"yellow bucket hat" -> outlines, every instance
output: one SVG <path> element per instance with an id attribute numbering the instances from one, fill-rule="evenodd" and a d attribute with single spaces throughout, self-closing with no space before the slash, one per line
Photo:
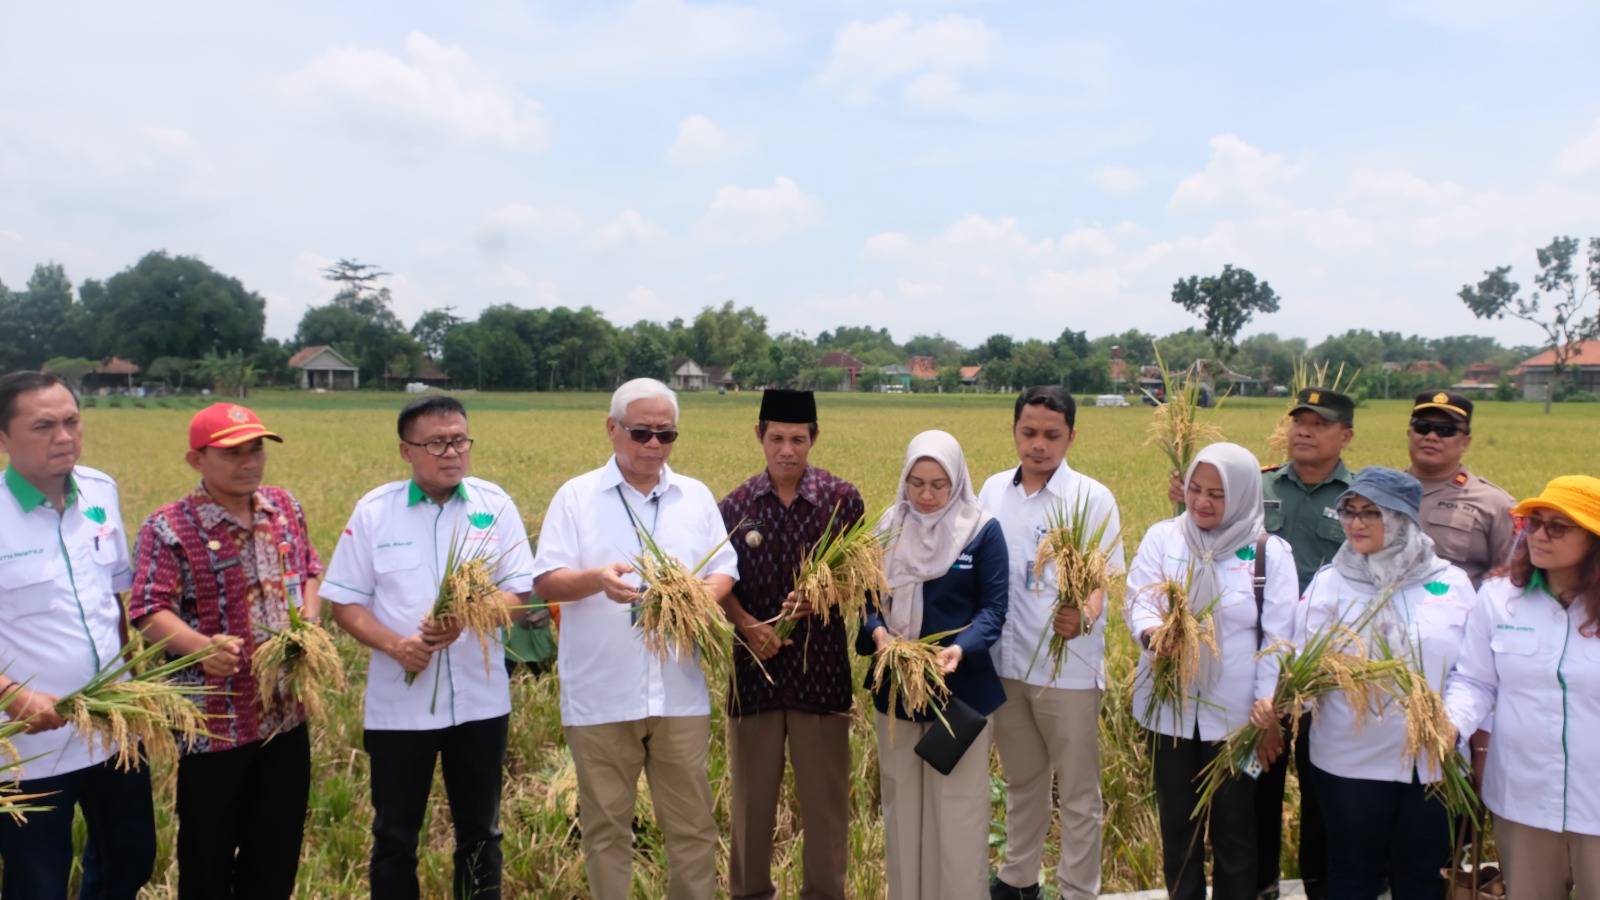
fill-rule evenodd
<path id="1" fill-rule="evenodd" d="M 1552 509 L 1564 514 L 1591 534 L 1600 535 L 1600 478 L 1582 475 L 1569 475 L 1558 477 L 1550 481 L 1539 496 L 1520 501 L 1511 513 L 1517 516 L 1525 516 L 1535 509 Z"/>

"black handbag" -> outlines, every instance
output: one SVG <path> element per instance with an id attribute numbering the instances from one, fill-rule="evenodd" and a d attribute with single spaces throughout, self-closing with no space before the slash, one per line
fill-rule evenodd
<path id="1" fill-rule="evenodd" d="M 941 711 L 945 721 L 935 720 L 913 749 L 915 753 L 941 774 L 949 775 L 988 723 L 987 718 L 953 695 Z"/>

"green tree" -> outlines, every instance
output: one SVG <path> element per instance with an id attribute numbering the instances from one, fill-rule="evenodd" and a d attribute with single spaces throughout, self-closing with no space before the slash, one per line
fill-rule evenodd
<path id="1" fill-rule="evenodd" d="M 1225 361 L 1231 358 L 1236 349 L 1235 340 L 1239 332 L 1251 319 L 1255 313 L 1272 313 L 1278 310 L 1279 298 L 1266 281 L 1258 282 L 1255 275 L 1246 269 L 1235 269 L 1230 263 L 1219 275 L 1202 278 L 1194 276 L 1176 281 L 1170 299 L 1190 312 L 1201 315 L 1205 322 L 1205 334 L 1212 344 L 1214 356 Z"/>
<path id="2" fill-rule="evenodd" d="M 74 392 L 81 392 L 83 379 L 99 365 L 97 361 L 85 358 L 59 357 L 54 357 L 43 362 L 42 366 L 43 370 L 56 374 L 67 380 L 72 385 Z"/>
<path id="3" fill-rule="evenodd" d="M 265 300 L 243 286 L 239 280 L 218 272 L 197 257 L 170 256 L 164 251 L 154 251 L 103 283 L 88 279 L 80 290 L 84 312 L 92 322 L 92 348 L 94 356 L 116 355 L 143 365 L 163 355 L 195 360 L 209 353 L 253 353 L 261 344 L 265 319 Z"/>
<path id="4" fill-rule="evenodd" d="M 193 362 L 177 357 L 165 356 L 157 358 L 144 367 L 144 375 L 149 378 L 159 380 L 167 384 L 172 390 L 181 391 L 193 368 Z"/>
<path id="5" fill-rule="evenodd" d="M 16 297 L 16 326 L 22 353 L 23 368 L 36 368 L 50 357 L 94 357 L 99 355 L 82 339 L 80 310 L 74 299 L 73 287 L 61 265 L 53 262 L 36 266 L 24 292 Z"/>
<path id="6" fill-rule="evenodd" d="M 453 314 L 454 307 L 446 307 L 439 309 L 432 309 L 424 312 L 413 325 L 410 333 L 430 358 L 438 359 L 442 356 L 445 336 L 454 328 L 462 324 L 463 320 Z"/>
<path id="7" fill-rule="evenodd" d="M 240 351 L 233 351 L 223 354 L 212 351 L 194 363 L 193 372 L 196 380 L 209 386 L 217 395 L 229 395 L 241 398 L 247 397 L 249 389 L 255 385 L 259 375 L 251 357 Z"/>
<path id="8" fill-rule="evenodd" d="M 28 356 L 21 318 L 19 297 L 0 282 L 0 372 L 9 372 L 25 368 Z"/>
<path id="9" fill-rule="evenodd" d="M 986 364 L 993 360 L 1006 360 L 1011 358 L 1016 349 L 1016 343 L 1011 336 L 1002 334 L 993 334 L 982 343 L 965 356 L 969 364 L 981 365 Z"/>
<path id="10" fill-rule="evenodd" d="M 1334 371 L 1342 364 L 1348 372 L 1358 368 L 1377 374 L 1385 360 L 1386 348 L 1381 337 L 1368 329 L 1351 329 L 1340 335 L 1330 336 L 1311 350 L 1309 354 L 1310 358 L 1330 365 Z"/>
<path id="11" fill-rule="evenodd" d="M 938 333 L 934 335 L 915 335 L 903 348 L 907 356 L 930 356 L 939 364 L 956 364 L 965 358 L 966 352 L 960 344 Z"/>
<path id="12" fill-rule="evenodd" d="M 1577 238 L 1555 237 L 1548 246 L 1535 250 L 1540 272 L 1534 277 L 1537 289 L 1526 299 L 1520 296 L 1520 285 L 1508 279 L 1511 266 L 1502 266 L 1485 271 L 1485 278 L 1476 285 L 1464 285 L 1457 295 L 1477 318 L 1503 319 L 1507 314 L 1538 326 L 1546 335 L 1545 349 L 1553 351 L 1554 363 L 1551 376 L 1546 384 L 1545 413 L 1549 413 L 1567 363 L 1579 351 L 1581 342 L 1600 335 L 1600 314 L 1584 317 L 1584 309 L 1590 297 L 1600 293 L 1600 237 L 1588 239 L 1586 258 L 1579 256 L 1580 245 Z"/>
<path id="13" fill-rule="evenodd" d="M 666 348 L 656 336 L 646 333 L 630 337 L 625 364 L 624 378 L 629 379 L 641 377 L 648 377 L 663 380 L 667 377 L 668 359 Z"/>
<path id="14" fill-rule="evenodd" d="M 378 286 L 378 281 L 389 274 L 372 265 L 343 258 L 324 270 L 324 278 L 339 286 L 330 303 L 307 309 L 297 329 L 295 343 L 298 347 L 331 345 L 360 367 L 362 382 L 378 384 L 393 363 L 399 362 L 406 369 L 412 369 L 423 351 L 421 344 L 406 331 L 392 308 L 393 299 L 388 287 Z"/>
<path id="15" fill-rule="evenodd" d="M 1018 387 L 1060 384 L 1062 372 L 1051 345 L 1036 339 L 1025 341 L 1017 347 L 1010 360 L 1013 367 L 1013 376 Z"/>

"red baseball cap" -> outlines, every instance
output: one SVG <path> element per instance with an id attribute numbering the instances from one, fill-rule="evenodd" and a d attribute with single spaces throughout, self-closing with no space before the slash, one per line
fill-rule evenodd
<path id="1" fill-rule="evenodd" d="M 257 416 L 248 408 L 232 403 L 217 403 L 198 412 L 191 421 L 189 432 L 189 442 L 191 450 L 199 450 L 208 447 L 232 447 L 260 438 L 282 442 L 282 438 L 264 427 Z"/>

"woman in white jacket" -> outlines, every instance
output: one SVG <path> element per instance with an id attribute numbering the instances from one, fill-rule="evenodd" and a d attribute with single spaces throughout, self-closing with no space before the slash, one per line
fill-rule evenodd
<path id="1" fill-rule="evenodd" d="M 1475 594 L 1467 574 L 1439 558 L 1418 519 L 1422 488 L 1412 475 L 1388 468 L 1366 467 L 1355 476 L 1336 509 L 1347 538 L 1331 562 L 1314 576 L 1302 599 L 1294 633 L 1297 647 L 1340 622 L 1347 627 L 1366 622 L 1361 636 L 1375 657 L 1384 644 L 1394 656 L 1404 659 L 1438 691 L 1461 649 Z M 1437 900 L 1441 895 L 1440 868 L 1448 862 L 1450 843 L 1448 811 L 1427 789 L 1441 775 L 1426 761 L 1416 762 L 1406 756 L 1406 720 L 1402 708 L 1390 699 L 1375 701 L 1363 724 L 1345 693 L 1337 692 L 1320 699 L 1309 735 L 1311 766 L 1328 833 L 1329 900 L 1374 900 L 1387 876 L 1394 900 Z M 1253 718 L 1271 722 L 1272 715 L 1259 704 Z"/>
<path id="2" fill-rule="evenodd" d="M 1257 651 L 1290 636 L 1298 587 L 1292 549 L 1282 538 L 1265 535 L 1259 462 L 1248 450 L 1234 443 L 1216 443 L 1200 450 L 1185 476 L 1186 513 L 1153 525 L 1144 536 L 1129 575 L 1125 617 L 1135 638 L 1144 646 L 1135 687 L 1134 712 L 1152 734 L 1154 776 L 1160 819 L 1165 884 L 1170 898 L 1200 900 L 1206 896 L 1204 818 L 1194 818 L 1201 770 L 1216 757 L 1227 734 L 1248 721 L 1253 701 L 1271 697 L 1278 672 L 1276 656 L 1257 657 Z M 1190 584 L 1189 602 L 1197 614 L 1215 600 L 1213 632 L 1221 652 L 1214 656 L 1203 647 L 1201 671 L 1192 695 L 1180 704 L 1150 705 L 1149 637 L 1161 622 L 1165 604 L 1159 586 L 1167 580 Z M 1253 780 L 1237 775 L 1215 794 L 1208 812 L 1215 900 L 1252 900 L 1256 895 L 1256 854 Z M 1254 584 L 1259 553 L 1264 553 L 1265 582 L 1259 606 Z"/>
<path id="3" fill-rule="evenodd" d="M 1492 724 L 1488 745 L 1472 750 L 1485 755 L 1481 796 L 1494 816 L 1494 836 L 1509 895 L 1518 900 L 1567 900 L 1575 885 L 1579 899 L 1600 897 L 1600 730 L 1600 478 L 1565 475 L 1550 482 L 1540 496 L 1519 503 L 1512 512 L 1523 520 L 1509 566 L 1483 583 L 1462 654 L 1448 682 L 1445 699 L 1452 723 L 1463 735 Z"/>

